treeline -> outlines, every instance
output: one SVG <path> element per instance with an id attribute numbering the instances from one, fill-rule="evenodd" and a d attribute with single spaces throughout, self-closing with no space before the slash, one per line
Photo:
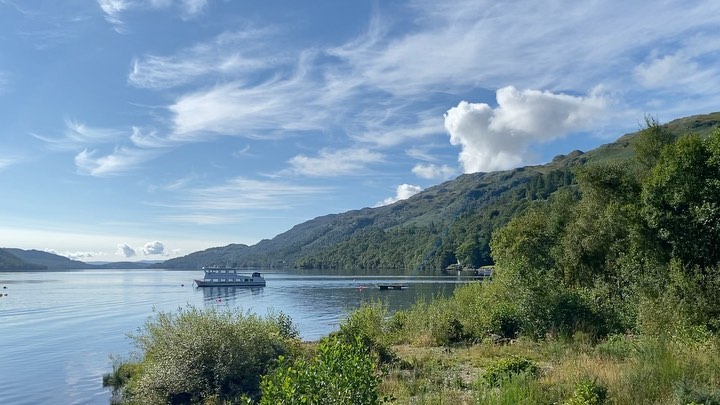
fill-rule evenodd
<path id="1" fill-rule="evenodd" d="M 577 171 L 577 192 L 570 189 L 555 193 L 546 203 L 538 204 L 512 220 L 494 235 L 491 243 L 493 256 L 497 264 L 496 279 L 485 294 L 496 304 L 494 326 L 496 332 L 511 336 L 521 334 L 541 337 L 548 333 L 572 333 L 583 331 L 595 336 L 631 330 L 647 333 L 666 331 L 683 334 L 689 330 L 718 332 L 720 328 L 720 198 L 720 128 L 705 137 L 688 133 L 677 139 L 662 126 L 649 118 L 647 128 L 640 132 L 635 140 L 635 159 L 623 163 L 609 162 L 585 166 Z"/>

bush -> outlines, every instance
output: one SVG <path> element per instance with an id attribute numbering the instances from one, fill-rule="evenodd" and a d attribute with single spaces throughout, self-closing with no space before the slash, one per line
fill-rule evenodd
<path id="1" fill-rule="evenodd" d="M 376 360 L 359 339 L 352 343 L 346 343 L 336 338 L 330 338 L 321 342 L 318 348 L 318 353 L 311 361 L 297 360 L 293 363 L 282 359 L 278 368 L 268 375 L 263 377 L 261 384 L 262 395 L 260 405 L 321 404 L 345 404 L 370 405 L 379 403 L 378 392 L 379 378 L 375 371 Z"/>
<path id="2" fill-rule="evenodd" d="M 517 375 L 525 374 L 531 377 L 535 377 L 539 374 L 540 368 L 534 361 L 516 356 L 510 356 L 499 360 L 487 367 L 480 380 L 484 385 L 492 387 L 500 385 L 505 381 Z"/>
<path id="3" fill-rule="evenodd" d="M 270 314 L 264 318 L 236 310 L 221 312 L 214 309 L 199 310 L 192 306 L 175 313 L 161 313 L 146 322 L 136 335 L 130 335 L 138 352 L 137 365 L 129 368 L 120 364 L 108 378 L 107 383 L 118 383 L 123 386 L 122 395 L 125 400 L 134 403 L 184 403 L 199 402 L 213 398 L 217 400 L 233 399 L 243 395 L 256 396 L 259 389 L 260 376 L 270 371 L 278 356 L 289 353 L 296 341 L 297 334 L 288 317 L 282 314 Z"/>
<path id="4" fill-rule="evenodd" d="M 563 404 L 568 405 L 599 405 L 604 403 L 607 397 L 607 389 L 593 380 L 588 378 L 584 378 L 576 383 L 572 397 Z"/>
<path id="5" fill-rule="evenodd" d="M 390 347 L 389 336 L 387 332 L 387 323 L 388 311 L 387 306 L 380 302 L 363 303 L 358 309 L 349 313 L 347 319 L 341 323 L 340 330 L 336 335 L 339 339 L 348 344 L 353 344 L 357 339 L 366 347 L 378 354 L 381 362 L 386 363 L 396 360 L 396 356 Z"/>
<path id="6" fill-rule="evenodd" d="M 674 386 L 675 396 L 678 403 L 685 404 L 720 405 L 720 389 L 714 389 L 688 381 L 689 380 L 684 379 L 675 383 Z"/>

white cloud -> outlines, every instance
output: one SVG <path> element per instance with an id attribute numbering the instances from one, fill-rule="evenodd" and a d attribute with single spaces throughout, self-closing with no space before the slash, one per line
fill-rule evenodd
<path id="1" fill-rule="evenodd" d="M 4 169 L 21 161 L 21 159 L 16 157 L 8 156 L 10 157 L 0 157 L 0 170 Z"/>
<path id="2" fill-rule="evenodd" d="M 452 177 L 457 173 L 455 169 L 447 165 L 440 166 L 433 164 L 424 164 L 418 163 L 412 168 L 412 172 L 419 177 L 427 179 L 439 179 L 444 180 L 448 179 Z"/>
<path id="3" fill-rule="evenodd" d="M 596 93 L 583 97 L 533 90 L 518 90 L 511 86 L 497 90 L 498 107 L 493 108 L 484 103 L 476 104 L 463 101 L 448 111 L 445 116 L 445 126 L 450 136 L 450 143 L 462 147 L 459 159 L 466 173 L 507 169 L 525 163 L 528 148 L 531 144 L 549 141 L 565 136 L 568 132 L 583 130 L 600 121 L 602 116 L 608 111 L 609 100 Z"/>
<path id="4" fill-rule="evenodd" d="M 157 153 L 154 151 L 119 147 L 111 154 L 103 156 L 96 156 L 98 151 L 85 149 L 76 155 L 74 161 L 80 173 L 87 174 L 98 177 L 117 175 L 136 169 L 141 164 L 155 157 Z"/>
<path id="5" fill-rule="evenodd" d="M 31 134 L 36 138 L 46 142 L 49 148 L 55 150 L 71 150 L 92 145 L 116 142 L 127 137 L 127 131 L 110 128 L 104 128 L 89 126 L 84 123 L 69 119 L 65 119 L 65 127 L 62 137 L 54 138 L 44 136 L 36 134 Z"/>
<path id="6" fill-rule="evenodd" d="M 98 4 L 104 13 L 107 21 L 113 25 L 115 30 L 119 33 L 126 33 L 125 23 L 122 18 L 123 14 L 132 10 L 166 9 L 174 5 L 176 1 L 172 0 L 97 0 Z M 183 18 L 189 18 L 203 11 L 208 0 L 180 0 L 177 3 Z"/>
<path id="7" fill-rule="evenodd" d="M 257 139 L 276 138 L 278 133 L 315 130 L 323 130 L 327 113 L 320 108 L 313 108 L 318 90 L 301 78 L 297 77 L 293 79 L 269 81 L 257 86 L 249 87 L 238 81 L 217 86 L 209 90 L 203 90 L 184 95 L 168 108 L 173 115 L 174 132 L 173 137 L 177 140 L 207 139 L 204 133 L 209 132 L 222 135 L 237 135 Z"/>
<path id="8" fill-rule="evenodd" d="M 311 176 L 328 177 L 356 174 L 364 169 L 367 164 L 380 162 L 384 159 L 382 154 L 363 148 L 357 149 L 345 149 L 332 151 L 327 149 L 321 150 L 317 157 L 310 157 L 302 155 L 298 155 L 290 159 L 289 163 L 291 167 L 291 171 L 296 174 Z"/>
<path id="9" fill-rule="evenodd" d="M 240 77 L 272 68 L 289 64 L 293 61 L 280 55 L 267 55 L 267 39 L 273 32 L 268 29 L 257 29 L 250 27 L 243 31 L 227 32 L 219 35 L 210 41 L 200 43 L 169 56 L 147 55 L 134 61 L 132 69 L 128 77 L 128 81 L 131 85 L 142 88 L 163 89 L 177 86 L 208 78 L 223 77 Z"/>
<path id="10" fill-rule="evenodd" d="M 236 222 L 251 217 L 257 217 L 258 212 L 276 211 L 289 209 L 299 205 L 317 201 L 318 195 L 326 193 L 331 189 L 324 187 L 316 187 L 279 181 L 259 181 L 239 177 L 227 181 L 220 185 L 188 189 L 184 189 L 176 203 L 158 203 L 152 204 L 165 208 L 167 213 L 161 218 L 166 221 L 200 224 L 224 224 Z"/>
<path id="11" fill-rule="evenodd" d="M 181 2 L 182 10 L 184 18 L 188 18 L 193 16 L 202 12 L 206 5 L 208 0 L 182 0 Z"/>
<path id="12" fill-rule="evenodd" d="M 76 260 L 83 261 L 97 256 L 101 256 L 105 255 L 105 253 L 99 252 L 67 252 L 67 251 L 62 254 L 61 255 L 68 258 L 72 260 Z"/>
<path id="13" fill-rule="evenodd" d="M 152 241 L 154 242 L 149 242 L 145 244 L 143 250 L 142 250 L 144 255 L 167 255 L 164 251 L 164 245 L 162 242 L 158 241 Z"/>
<path id="14" fill-rule="evenodd" d="M 648 89 L 672 90 L 677 93 L 691 94 L 696 96 L 714 94 L 719 90 L 720 72 L 716 64 L 708 64 L 701 61 L 711 59 L 720 52 L 720 47 L 714 37 L 710 38 L 699 36 L 690 39 L 672 53 L 663 53 L 657 49 L 653 51 L 644 62 L 635 66 L 633 73 L 640 84 Z"/>
<path id="15" fill-rule="evenodd" d="M 134 248 L 127 244 L 122 243 L 117 245 L 117 250 L 115 254 L 123 257 L 128 258 L 132 257 L 136 255 L 136 251 Z"/>
<path id="16" fill-rule="evenodd" d="M 366 117 L 357 117 L 363 119 L 363 127 L 360 133 L 355 135 L 353 138 L 359 141 L 372 143 L 382 147 L 389 147 L 439 134 L 443 133 L 442 120 L 437 112 L 426 112 L 411 114 L 412 118 L 417 118 L 413 121 L 405 115 L 407 115 L 402 106 L 393 111 L 385 111 L 382 115 L 380 119 L 375 118 L 379 112 L 374 110 L 369 111 Z"/>
<path id="17" fill-rule="evenodd" d="M 391 204 L 409 198 L 423 190 L 421 187 L 413 185 L 407 184 L 402 184 L 397 187 L 395 196 L 387 198 L 377 205 L 375 206 L 382 206 Z"/>

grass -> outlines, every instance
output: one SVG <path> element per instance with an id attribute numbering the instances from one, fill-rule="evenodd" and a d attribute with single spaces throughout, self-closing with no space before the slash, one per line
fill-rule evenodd
<path id="1" fill-rule="evenodd" d="M 579 340 L 534 342 L 521 339 L 509 344 L 498 345 L 488 342 L 472 345 L 452 347 L 422 347 L 406 344 L 392 347 L 399 360 L 385 368 L 380 388 L 380 397 L 392 398 L 394 404 L 589 404 L 686 404 L 693 403 L 720 404 L 720 343 L 716 338 L 694 343 L 614 336 L 595 345 Z M 539 372 L 510 374 L 495 385 L 485 384 L 484 375 L 500 362 L 520 358 L 529 360 L 538 366 Z"/>

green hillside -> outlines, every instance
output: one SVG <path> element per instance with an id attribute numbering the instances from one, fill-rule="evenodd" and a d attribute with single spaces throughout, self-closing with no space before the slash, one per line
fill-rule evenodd
<path id="1" fill-rule="evenodd" d="M 177 268 L 196 268 L 213 264 L 254 266 L 321 268 L 392 268 L 413 271 L 428 269 L 440 269 L 459 261 L 463 266 L 475 267 L 493 263 L 489 251 L 489 243 L 493 230 L 503 225 L 535 202 L 544 200 L 557 190 L 575 186 L 574 172 L 577 167 L 603 161 L 623 161 L 632 158 L 636 132 L 585 153 L 578 151 L 556 157 L 547 164 L 497 172 L 466 174 L 455 179 L 427 189 L 408 199 L 383 207 L 369 208 L 324 216 L 302 223 L 270 240 L 264 240 L 252 246 L 234 244 L 210 249 L 167 261 L 154 267 Z M 664 125 L 675 137 L 688 132 L 706 135 L 720 123 L 720 112 L 678 119 Z"/>
<path id="2" fill-rule="evenodd" d="M 93 267 L 83 262 L 69 259 L 65 257 L 50 253 L 36 250 L 26 250 L 14 248 L 5 248 L 6 251 L 26 262 L 34 264 L 46 269 L 54 270 L 84 269 Z"/>
<path id="3" fill-rule="evenodd" d="M 46 270 L 47 266 L 36 264 L 27 263 L 21 259 L 9 252 L 5 249 L 0 249 L 0 270 Z"/>

